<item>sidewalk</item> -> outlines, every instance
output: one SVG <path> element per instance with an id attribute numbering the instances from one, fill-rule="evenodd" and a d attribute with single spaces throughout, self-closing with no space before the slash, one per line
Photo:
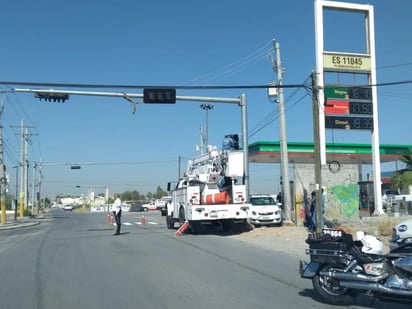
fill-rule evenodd
<path id="1" fill-rule="evenodd" d="M 290 254 L 300 258 L 306 258 L 305 250 L 309 246 L 304 242 L 307 238 L 308 234 L 307 228 L 303 227 L 289 226 L 283 226 L 281 227 L 262 227 L 256 228 L 249 232 L 234 236 L 235 238 L 275 252 Z"/>
<path id="2" fill-rule="evenodd" d="M 7 215 L 5 224 L 0 224 L 0 231 L 3 230 L 10 230 L 14 229 L 30 227 L 33 226 L 38 225 L 42 222 L 43 222 L 49 218 L 46 213 L 43 213 L 39 215 L 34 217 L 24 217 L 22 218 L 18 217 L 17 220 L 14 220 L 14 216 Z"/>

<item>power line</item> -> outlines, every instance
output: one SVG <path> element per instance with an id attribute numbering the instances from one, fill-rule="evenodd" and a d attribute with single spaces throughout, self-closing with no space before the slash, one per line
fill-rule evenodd
<path id="1" fill-rule="evenodd" d="M 199 77 L 192 79 L 191 81 L 195 82 L 199 80 L 213 81 L 233 74 L 243 70 L 247 67 L 257 62 L 265 56 L 265 57 L 271 52 L 272 48 L 268 49 L 268 46 L 272 46 L 272 41 L 269 41 L 261 47 L 252 53 L 242 58 L 222 67 L 221 69 L 218 69 Z"/>
<path id="2" fill-rule="evenodd" d="M 232 89 L 255 89 L 278 88 L 304 88 L 308 86 L 301 84 L 296 84 L 282 85 L 282 86 L 266 84 L 250 85 L 223 85 L 219 86 L 213 85 L 201 85 L 193 86 L 164 85 L 160 86 L 154 85 L 121 85 L 99 84 L 75 84 L 61 83 L 39 82 L 22 82 L 4 81 L 0 81 L 0 85 L 15 86 L 27 86 L 42 87 L 75 88 L 79 88 L 86 89 L 84 88 L 95 89 L 159 89 L 170 88 L 186 90 L 203 90 L 207 89 L 211 90 Z M 13 92 L 13 89 L 4 91 L 2 93 Z"/>
<path id="3" fill-rule="evenodd" d="M 254 128 L 253 128 L 249 134 L 249 137 L 252 137 L 261 131 L 269 125 L 279 118 L 279 114 L 275 109 L 274 111 L 265 117 L 263 121 L 260 121 L 258 125 Z M 284 104 L 287 105 L 285 111 L 289 110 L 302 101 L 303 99 L 309 95 L 308 91 L 305 94 L 292 104 Z M 296 89 L 285 101 L 288 102 L 297 94 L 300 89 Z M 310 77 L 308 77 L 304 82 L 305 85 L 310 79 Z M 308 90 L 307 86 L 305 89 Z"/>
<path id="4" fill-rule="evenodd" d="M 411 66 L 412 64 L 412 62 L 408 62 L 410 63 L 397 64 L 389 65 L 378 67 L 378 69 L 386 69 L 390 68 L 399 67 Z"/>
<path id="5" fill-rule="evenodd" d="M 94 165 L 128 165 L 149 164 L 154 164 L 165 163 L 176 162 L 176 159 L 169 159 L 167 160 L 147 161 L 122 162 L 75 162 L 69 163 L 71 162 L 59 163 L 58 163 L 37 162 L 38 165 L 43 167 L 54 166 L 74 166 L 81 165 L 79 166 Z"/>
<path id="6" fill-rule="evenodd" d="M 157 86 L 153 85 L 127 85 L 93 84 L 68 84 L 64 83 L 32 82 L 22 82 L 0 81 L 0 85 L 17 86 L 53 87 L 79 88 L 102 89 L 106 88 L 119 89 L 157 89 L 172 88 L 186 90 L 211 90 L 234 89 L 257 89 L 280 88 L 306 88 L 310 89 L 310 86 L 303 84 L 289 84 L 277 85 L 267 84 L 245 85 L 220 85 L 222 86 L 210 85 L 184 86 L 170 85 Z M 355 87 L 378 87 L 409 84 L 412 84 L 412 80 L 405 80 L 403 81 L 396 81 L 372 84 L 358 85 Z M 14 92 L 11 90 L 3 92 Z"/>

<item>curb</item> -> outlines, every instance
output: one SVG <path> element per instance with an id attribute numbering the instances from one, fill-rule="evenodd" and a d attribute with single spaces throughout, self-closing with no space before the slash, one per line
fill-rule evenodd
<path id="1" fill-rule="evenodd" d="M 41 224 L 40 223 L 39 221 L 32 221 L 34 222 L 11 223 L 7 223 L 3 225 L 0 225 L 0 230 L 11 230 L 16 229 L 29 227 L 37 225 Z"/>

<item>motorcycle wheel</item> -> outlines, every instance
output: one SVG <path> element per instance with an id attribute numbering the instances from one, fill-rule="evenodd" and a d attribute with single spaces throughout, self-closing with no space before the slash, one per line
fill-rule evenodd
<path id="1" fill-rule="evenodd" d="M 351 289 L 339 286 L 338 280 L 327 276 L 322 276 L 318 274 L 314 276 L 312 280 L 313 286 L 316 291 L 322 298 L 326 302 L 333 305 L 351 305 L 357 294 Z M 328 271 L 342 271 L 344 268 L 344 266 L 340 267 L 336 267 L 328 264 L 324 264 L 319 270 L 319 272 Z"/>

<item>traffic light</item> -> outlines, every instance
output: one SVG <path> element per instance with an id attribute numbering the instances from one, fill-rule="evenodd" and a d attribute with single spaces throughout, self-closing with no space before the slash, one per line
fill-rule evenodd
<path id="1" fill-rule="evenodd" d="M 170 88 L 162 88 L 164 89 L 156 88 L 146 88 L 148 89 L 144 89 L 143 95 L 144 103 L 167 104 L 172 104 L 176 103 L 176 89 Z"/>
<path id="2" fill-rule="evenodd" d="M 53 102 L 60 102 L 64 103 L 65 101 L 69 99 L 69 95 L 64 93 L 58 93 L 40 92 L 35 92 L 34 96 L 42 101 L 44 98 L 44 101 Z"/>

